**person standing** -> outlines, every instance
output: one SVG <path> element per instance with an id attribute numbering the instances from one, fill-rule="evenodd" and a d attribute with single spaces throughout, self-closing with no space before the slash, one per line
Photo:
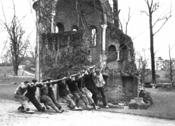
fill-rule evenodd
<path id="1" fill-rule="evenodd" d="M 102 74 L 100 70 L 98 69 L 97 69 L 94 75 L 96 77 L 94 78 L 95 80 L 94 79 L 97 89 L 101 95 L 102 97 L 103 106 L 106 108 L 110 108 L 109 107 L 107 103 L 107 100 L 104 92 L 104 88 L 105 82 Z"/>
<path id="2" fill-rule="evenodd" d="M 107 84 L 109 76 L 109 68 L 108 67 L 104 67 L 106 68 L 102 69 L 102 73 L 105 83 Z"/>

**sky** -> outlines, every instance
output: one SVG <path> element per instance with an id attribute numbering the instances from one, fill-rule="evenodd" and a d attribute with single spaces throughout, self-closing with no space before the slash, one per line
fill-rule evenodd
<path id="1" fill-rule="evenodd" d="M 144 1 L 145 0 L 119 0 L 119 7 L 121 10 L 120 14 L 120 18 L 123 24 L 126 22 L 129 8 L 130 8 L 131 14 L 131 18 L 128 27 L 128 35 L 133 39 L 135 50 L 136 53 L 140 52 L 141 53 L 145 51 L 148 57 L 150 57 L 149 48 L 150 50 L 149 33 L 149 27 L 148 16 L 146 16 L 146 14 L 140 12 L 143 10 L 147 10 L 147 7 Z M 160 5 L 159 9 L 155 12 L 153 20 L 155 21 L 158 17 L 161 17 L 169 13 L 171 7 L 172 12 L 172 16 L 169 20 L 161 30 L 161 31 L 156 34 L 154 39 L 155 53 L 155 57 L 158 57 L 169 58 L 168 51 L 169 50 L 168 47 L 170 45 L 172 49 L 171 50 L 172 56 L 175 58 L 175 48 L 175 34 L 174 36 L 175 30 L 175 1 L 173 0 L 158 0 L 160 1 Z M 161 25 L 159 24 L 154 28 L 155 32 L 157 27 Z"/>
<path id="2" fill-rule="evenodd" d="M 140 12 L 147 9 L 146 5 L 144 1 L 145 0 L 118 0 L 119 4 L 120 14 L 120 18 L 123 28 L 125 27 L 126 22 L 128 15 L 128 11 L 130 7 L 131 14 L 131 18 L 128 27 L 128 34 L 132 39 L 133 41 L 136 54 L 145 52 L 146 54 L 146 58 L 147 56 L 149 60 L 150 54 L 149 49 L 150 45 L 149 40 L 149 30 L 148 17 L 143 13 Z M 158 17 L 166 15 L 170 10 L 171 7 L 172 12 L 172 16 L 160 32 L 155 35 L 154 43 L 155 47 L 155 57 L 161 57 L 165 59 L 168 59 L 168 47 L 170 44 L 171 48 L 172 57 L 175 58 L 175 46 L 175 0 L 159 0 L 160 2 L 160 7 L 154 15 L 154 20 Z M 35 37 L 36 33 L 35 24 L 35 13 L 33 9 L 32 8 L 32 0 L 14 0 L 16 8 L 16 13 L 19 19 L 21 20 L 23 27 L 26 31 L 26 36 L 30 36 L 30 40 L 31 44 L 30 49 L 34 49 L 35 45 Z M 0 8 L 2 11 L 2 7 L 3 7 L 6 18 L 8 22 L 12 18 L 13 12 L 13 7 L 12 0 L 0 0 Z M 4 53 L 4 49 L 8 46 L 4 46 L 4 44 L 7 39 L 6 35 L 7 35 L 3 29 L 4 28 L 0 28 L 0 38 L 1 36 L 0 45 L 1 43 L 0 50 L 0 56 L 1 58 Z M 4 17 L 2 12 L 1 10 L 0 12 L 0 22 L 4 22 Z"/>

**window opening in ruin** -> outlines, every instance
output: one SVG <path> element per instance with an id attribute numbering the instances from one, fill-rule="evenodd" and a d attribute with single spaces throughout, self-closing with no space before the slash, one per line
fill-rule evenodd
<path id="1" fill-rule="evenodd" d="M 108 60 L 111 61 L 118 60 L 119 56 L 118 58 L 118 51 L 116 49 L 115 45 L 110 45 L 108 48 Z"/>
<path id="2" fill-rule="evenodd" d="M 64 32 L 64 25 L 61 23 L 57 23 L 56 26 L 56 33 Z"/>
<path id="3" fill-rule="evenodd" d="M 116 47 L 114 45 L 110 45 L 108 49 L 109 52 L 116 52 Z"/>
<path id="4" fill-rule="evenodd" d="M 95 26 L 91 26 L 91 33 L 92 45 L 95 46 L 97 45 L 97 28 Z"/>
<path id="5" fill-rule="evenodd" d="M 78 31 L 78 29 L 79 29 L 77 25 L 73 25 L 72 27 L 72 31 Z"/>
<path id="6" fill-rule="evenodd" d="M 131 62 L 132 60 L 131 54 L 131 50 L 128 50 L 128 61 Z"/>

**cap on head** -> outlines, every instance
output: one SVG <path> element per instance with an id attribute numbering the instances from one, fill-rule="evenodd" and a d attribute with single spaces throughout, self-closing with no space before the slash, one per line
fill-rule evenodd
<path id="1" fill-rule="evenodd" d="M 25 84 L 29 83 L 29 81 L 24 81 L 24 85 Z"/>
<path id="2" fill-rule="evenodd" d="M 35 79 L 33 79 L 32 82 L 35 83 L 38 81 Z"/>

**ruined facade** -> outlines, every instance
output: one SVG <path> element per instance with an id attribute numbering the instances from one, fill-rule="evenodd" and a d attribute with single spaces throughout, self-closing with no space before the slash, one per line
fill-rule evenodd
<path id="1" fill-rule="evenodd" d="M 125 34 L 115 26 L 113 19 L 113 15 L 112 10 L 108 1 L 106 0 L 39 0 L 41 1 L 35 2 L 34 7 L 38 15 L 38 21 L 40 41 L 40 62 L 41 70 L 43 77 L 51 77 L 55 79 L 62 76 L 65 76 L 69 73 L 75 73 L 80 70 L 85 66 L 91 65 L 95 65 L 102 68 L 105 64 L 109 69 L 109 76 L 108 83 L 105 88 L 106 93 L 109 101 L 116 102 L 122 99 L 129 99 L 137 95 L 137 80 L 135 76 L 136 70 L 134 53 L 133 44 L 131 38 Z"/>

